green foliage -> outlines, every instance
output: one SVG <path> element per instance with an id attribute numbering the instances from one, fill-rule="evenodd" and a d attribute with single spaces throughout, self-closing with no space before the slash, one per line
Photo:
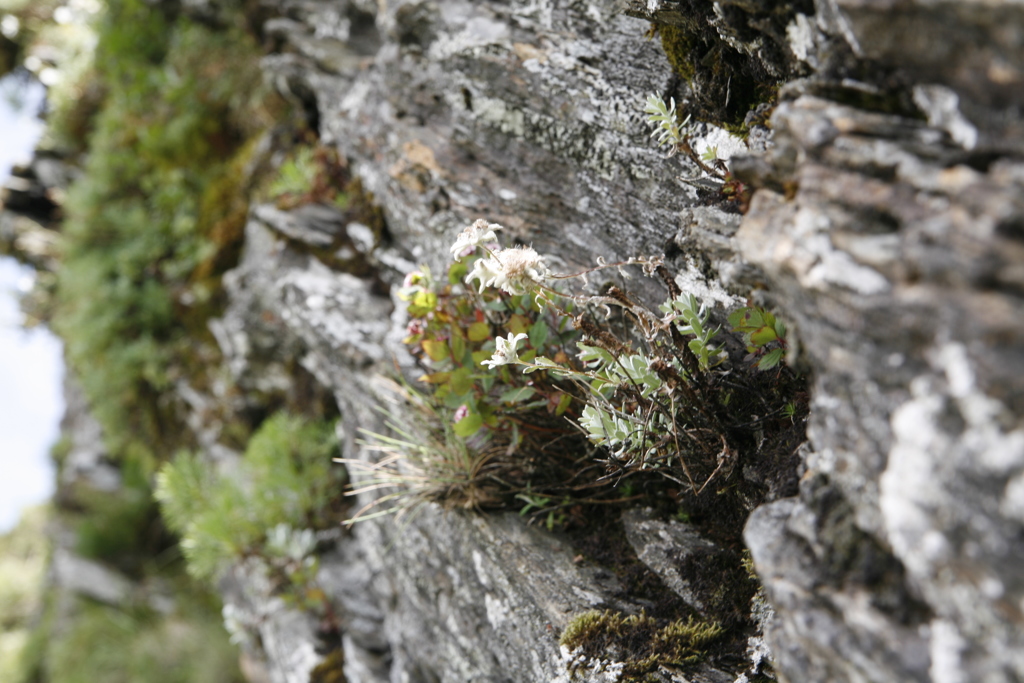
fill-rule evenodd
<path id="1" fill-rule="evenodd" d="M 725 631 L 717 624 L 693 619 L 669 621 L 655 619 L 644 614 L 626 615 L 609 611 L 602 612 L 594 610 L 578 615 L 567 625 L 558 642 L 571 651 L 579 650 L 589 658 L 623 662 L 622 681 L 646 681 L 646 675 L 657 671 L 662 666 L 676 667 L 697 662 L 704 656 L 704 648 L 722 635 Z"/>
<path id="2" fill-rule="evenodd" d="M 168 526 L 182 536 L 181 545 L 191 574 L 202 579 L 213 579 L 230 562 L 251 553 L 261 552 L 268 534 L 280 524 L 293 528 L 319 528 L 330 524 L 335 512 L 332 507 L 340 494 L 341 470 L 331 464 L 337 448 L 332 425 L 320 422 L 308 423 L 297 417 L 280 412 L 266 421 L 252 438 L 237 471 L 228 476 L 216 473 L 210 464 L 187 452 L 180 453 L 158 472 L 156 494 Z"/>
<path id="3" fill-rule="evenodd" d="M 58 683 L 135 683 L 142 681 L 153 683 L 240 682 L 244 680 L 237 668 L 237 652 L 229 645 L 216 611 L 180 593 L 179 608 L 172 615 L 165 617 L 143 608 L 121 609 L 81 602 L 75 616 L 60 628 L 53 628 L 42 645 L 42 658 L 37 664 L 37 679 Z"/>
<path id="4" fill-rule="evenodd" d="M 679 177 L 680 179 L 702 189 L 708 189 L 708 179 L 719 188 L 719 193 L 722 198 L 738 202 L 741 211 L 745 213 L 750 197 L 750 189 L 743 183 L 734 177 L 725 161 L 719 158 L 717 146 L 708 146 L 702 154 L 698 154 L 689 141 L 694 130 L 689 126 L 690 114 L 679 124 L 674 100 L 670 100 L 671 104 L 666 104 L 659 95 L 650 95 L 646 102 L 645 111 L 648 115 L 648 123 L 655 128 L 652 137 L 657 136 L 659 146 L 669 146 L 669 158 L 680 151 L 690 159 L 707 178 L 700 175 L 694 178 Z"/>
<path id="5" fill-rule="evenodd" d="M 49 514 L 48 509 L 40 507 L 25 511 L 16 527 L 0 537 L 0 681 L 15 681 L 20 668 L 20 662 L 30 644 L 30 627 L 35 616 L 39 612 L 43 593 L 48 547 L 45 529 Z"/>
<path id="6" fill-rule="evenodd" d="M 662 146 L 668 146 L 674 154 L 679 145 L 683 143 L 688 132 L 687 127 L 689 117 L 680 123 L 673 98 L 668 105 L 659 95 L 652 95 L 647 98 L 645 111 L 648 115 L 648 121 L 655 129 L 651 137 L 657 136 L 658 144 Z"/>
<path id="7" fill-rule="evenodd" d="M 758 358 L 757 367 L 761 370 L 767 370 L 776 367 L 785 356 L 787 347 L 786 338 L 787 330 L 785 324 L 770 312 L 760 307 L 744 307 L 730 314 L 729 321 L 734 331 L 742 333 L 750 359 Z"/>
<path id="8" fill-rule="evenodd" d="M 699 304 L 693 294 L 684 294 L 664 304 L 660 308 L 665 314 L 675 314 L 676 318 L 676 325 L 679 332 L 684 335 L 692 335 L 694 338 L 688 342 L 688 347 L 697 359 L 701 370 L 706 371 L 711 370 L 713 357 L 718 358 L 722 353 L 711 347 L 710 343 L 718 333 L 718 328 L 712 329 L 706 328 L 710 315 L 705 304 Z"/>
<path id="9" fill-rule="evenodd" d="M 95 490 L 82 481 L 62 492 L 62 507 L 57 510 L 64 524 L 74 529 L 76 537 L 76 551 L 83 556 L 103 561 L 115 566 L 124 573 L 137 576 L 144 572 L 146 563 L 169 546 L 172 540 L 161 521 L 158 508 L 152 497 L 151 482 L 152 470 L 144 458 L 131 453 L 120 462 L 121 486 L 113 491 Z"/>
<path id="10" fill-rule="evenodd" d="M 314 149 L 308 145 L 297 148 L 280 167 L 277 178 L 270 184 L 269 191 L 271 197 L 280 197 L 287 194 L 300 195 L 308 193 L 312 188 L 319 170 L 314 155 Z"/>
<path id="11" fill-rule="evenodd" d="M 566 516 L 562 510 L 565 507 L 574 503 L 572 497 L 564 497 L 561 502 L 549 496 L 537 495 L 526 492 L 515 495 L 516 499 L 525 503 L 520 510 L 520 516 L 532 515 L 536 518 L 544 520 L 544 526 L 550 531 L 565 524 L 567 520 Z"/>
<path id="12" fill-rule="evenodd" d="M 348 208 L 350 201 L 346 190 L 350 183 L 350 178 L 346 167 L 340 160 L 335 150 L 321 145 L 308 144 L 297 147 L 287 158 L 278 170 L 277 177 L 272 180 L 267 190 L 268 195 L 282 208 L 291 208 L 305 203 L 316 202 L 333 205 L 342 210 Z"/>
<path id="13" fill-rule="evenodd" d="M 120 455 L 132 449 L 147 454 L 179 439 L 173 409 L 160 396 L 180 377 L 187 374 L 195 343 L 205 335 L 206 310 L 193 304 L 204 286 L 196 276 L 202 264 L 226 246 L 211 239 L 211 232 L 226 213 L 237 210 L 230 202 L 203 203 L 204 190 L 237 170 L 231 159 L 269 121 L 253 40 L 232 29 L 218 31 L 182 20 L 174 23 L 162 10 L 138 0 L 114 0 L 101 21 L 94 73 L 106 95 L 96 117 L 84 174 L 70 189 L 65 206 L 65 257 L 59 275 L 54 325 L 65 340 L 69 361 L 84 385 L 94 413 L 104 426 L 111 450 Z"/>
<path id="14" fill-rule="evenodd" d="M 77 516 L 77 551 L 84 556 L 110 562 L 128 571 L 134 571 L 145 557 L 159 549 L 163 530 L 160 524 L 158 510 L 148 487 L 129 485 L 113 494 L 102 492 L 92 492 L 82 495 L 80 502 L 85 508 L 85 513 Z"/>
<path id="15" fill-rule="evenodd" d="M 461 437 L 498 438 L 517 446 L 523 437 L 521 427 L 531 413 L 538 412 L 545 416 L 561 416 L 569 409 L 573 388 L 558 381 L 557 377 L 542 372 L 528 378 L 505 367 L 491 371 L 482 365 L 495 353 L 500 344 L 507 344 L 505 337 L 519 335 L 526 348 L 518 357 L 527 362 L 539 355 L 550 355 L 564 362 L 568 361 L 567 351 L 579 336 L 566 319 L 549 308 L 545 309 L 534 295 L 514 295 L 492 288 L 480 294 L 459 285 L 473 261 L 452 264 L 444 281 L 436 281 L 426 267 L 413 275 L 398 295 L 409 303 L 408 311 L 411 321 L 405 343 L 432 370 L 420 380 L 434 387 L 433 400 L 455 416 L 455 433 Z"/>
<path id="16" fill-rule="evenodd" d="M 722 411 L 734 405 L 739 413 L 753 410 L 759 383 L 737 367 L 718 367 L 729 362 L 728 356 L 713 344 L 720 329 L 711 325 L 711 311 L 691 294 L 681 292 L 659 258 L 638 258 L 610 265 L 600 260 L 595 268 L 569 276 L 553 276 L 543 263 L 543 257 L 531 249 L 501 249 L 495 242 L 500 225 L 478 221 L 461 233 L 451 251 L 458 256 L 481 249 L 488 255 L 475 261 L 472 272 L 460 262 L 452 266 L 449 281 L 479 281 L 481 299 L 476 308 L 459 312 L 463 320 L 482 319 L 495 302 L 486 298 L 513 292 L 553 318 L 544 321 L 544 330 L 570 328 L 585 335 L 576 342 L 578 363 L 572 361 L 562 346 L 553 358 L 537 347 L 520 353 L 519 344 L 526 338 L 532 344 L 537 336 L 526 320 L 512 326 L 518 314 L 511 315 L 507 339 L 498 335 L 492 357 L 480 363 L 496 371 L 504 385 L 514 383 L 507 366 L 519 366 L 524 376 L 536 376 L 557 384 L 562 393 L 585 403 L 576 423 L 590 442 L 610 452 L 609 468 L 621 475 L 651 469 L 688 488 L 698 497 L 716 477 L 732 474 L 736 451 L 730 441 L 750 439 L 749 428 L 760 420 L 754 413 L 744 417 Z M 617 287 L 610 287 L 602 295 L 568 294 L 554 289 L 547 282 L 580 277 L 605 268 L 622 268 L 638 264 L 648 276 L 658 275 L 668 286 L 672 298 L 660 307 L 661 317 Z M 407 341 L 419 342 L 433 362 L 448 362 L 459 354 L 467 354 L 465 363 L 481 360 L 463 347 L 454 347 L 461 336 L 449 322 L 452 316 L 437 309 L 441 300 L 432 290 L 414 287 L 409 314 L 429 316 L 425 327 Z M 783 356 L 785 326 L 763 309 L 743 309 L 732 316 L 733 324 L 757 350 L 765 351 L 758 368 L 772 367 Z M 445 369 L 424 379 L 444 386 L 446 399 L 467 370 Z M 603 324 L 613 307 L 620 309 L 631 326 L 616 336 Z M 478 408 L 472 430 L 485 428 L 491 415 Z M 526 397 L 541 384 L 536 381 L 523 385 Z M 570 315 L 569 307 L 581 304 L 583 313 Z M 464 419 L 469 420 L 475 411 L 467 408 Z M 743 399 L 732 402 L 738 388 Z M 519 395 L 507 389 L 502 396 Z M 546 490 L 529 494 L 549 496 Z M 484 376 L 480 382 L 498 381 Z M 781 404 L 774 414 L 783 415 Z M 435 337 L 428 331 L 438 327 Z"/>
<path id="17" fill-rule="evenodd" d="M 404 341 L 426 371 L 419 380 L 433 389 L 428 397 L 409 387 L 395 386 L 395 403 L 386 410 L 391 435 L 367 433 L 367 445 L 385 454 L 383 462 L 369 467 L 359 461 L 345 461 L 361 485 L 355 492 L 391 489 L 370 507 L 355 514 L 354 520 L 409 510 L 428 500 L 450 507 L 483 508 L 514 504 L 515 496 L 536 485 L 539 494 L 562 500 L 578 470 L 567 446 L 580 440 L 565 417 L 576 414 L 572 404 L 581 390 L 542 369 L 529 377 L 493 361 L 502 351 L 528 361 L 543 353 L 568 363 L 567 352 L 579 335 L 567 318 L 544 306 L 542 297 L 490 289 L 481 294 L 461 284 L 479 256 L 475 254 L 451 265 L 445 278 L 437 280 L 427 268 L 409 275 L 398 295 L 407 302 L 410 321 Z M 531 453 L 544 464 L 524 470 L 519 453 Z M 530 518 L 543 519 L 549 512 L 538 508 L 525 511 Z"/>

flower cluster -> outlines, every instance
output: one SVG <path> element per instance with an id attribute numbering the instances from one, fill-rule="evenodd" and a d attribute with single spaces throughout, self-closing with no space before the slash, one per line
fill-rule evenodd
<path id="1" fill-rule="evenodd" d="M 476 279 L 479 283 L 479 291 L 482 293 L 486 287 L 497 287 L 511 295 L 522 295 L 534 289 L 550 277 L 550 272 L 543 261 L 543 257 L 531 247 L 520 246 L 491 252 L 489 256 L 476 261 L 471 272 L 465 278 L 467 285 Z"/>

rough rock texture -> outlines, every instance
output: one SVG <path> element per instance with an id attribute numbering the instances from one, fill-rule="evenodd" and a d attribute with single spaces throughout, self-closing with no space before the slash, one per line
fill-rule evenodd
<path id="1" fill-rule="evenodd" d="M 253 208 L 242 264 L 224 279 L 231 304 L 212 328 L 240 393 L 288 390 L 291 363 L 298 362 L 338 399 L 346 458 L 369 458 L 356 441 L 359 429 L 381 424 L 371 406 L 389 392 L 380 374 L 408 362 L 401 349 L 404 314 L 386 290 L 422 262 L 440 272 L 455 234 L 478 216 L 506 224 L 510 236 L 551 255 L 557 271 L 635 254 L 667 254 L 684 290 L 728 310 L 750 296 L 792 323 L 801 348 L 795 362 L 812 377 L 812 408 L 799 495 L 768 503 L 750 514 L 744 537 L 774 616 L 758 607 L 766 639 L 751 638 L 751 657 L 760 662 L 767 642 L 779 681 L 968 682 L 1024 681 L 1024 332 L 1018 320 L 1024 288 L 1024 165 L 1020 164 L 1024 5 L 1010 1 L 820 0 L 814 3 L 570 1 L 463 2 L 340 0 L 268 3 L 266 78 L 302 108 L 382 207 L 389 230 L 384 241 L 319 209 Z M 348 681 L 617 681 L 615 663 L 581 662 L 557 646 L 559 632 L 580 610 L 637 608 L 610 571 L 576 560 L 564 542 L 509 515 L 475 516 L 426 507 L 403 524 L 366 521 L 322 558 L 321 581 L 339 617 Z M 693 184 L 699 169 L 682 154 L 666 160 L 649 139 L 642 102 L 652 91 L 674 96 L 714 120 L 697 124 L 694 148 L 717 145 L 738 179 L 756 189 L 746 213 Z M 624 523 L 636 554 L 697 610 L 707 604 L 678 573 L 680 558 L 715 548 L 680 525 L 632 517 Z M 315 630 L 279 605 L 260 629 L 274 681 L 304 680 L 315 661 Z M 755 109 L 748 146 L 725 134 L 732 88 L 749 93 L 764 85 L 778 87 L 777 106 Z M 646 21 L 688 30 L 674 75 L 659 42 L 645 38 Z M 359 276 L 330 266 L 314 254 L 342 238 L 361 248 Z M 730 672 L 666 673 L 663 680 L 747 680 L 743 663 Z M 237 608 L 263 614 L 243 590 Z M 212 453 L 218 445 L 215 429 L 201 440 Z"/>

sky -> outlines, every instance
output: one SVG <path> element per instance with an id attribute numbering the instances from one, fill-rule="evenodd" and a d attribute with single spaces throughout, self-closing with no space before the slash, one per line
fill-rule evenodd
<path id="1" fill-rule="evenodd" d="M 18 306 L 17 294 L 31 288 L 34 271 L 7 257 L 0 257 L 0 533 L 6 532 L 16 524 L 24 507 L 41 503 L 49 498 L 55 486 L 55 472 L 48 453 L 59 434 L 58 424 L 64 408 L 61 385 L 63 373 L 62 348 L 58 339 L 44 328 L 26 330 L 21 327 L 22 315 Z M 8 76 L 0 79 L 0 183 L 8 179 L 12 164 L 27 161 L 44 126 L 37 116 L 43 97 L 42 86 L 26 79 Z"/>

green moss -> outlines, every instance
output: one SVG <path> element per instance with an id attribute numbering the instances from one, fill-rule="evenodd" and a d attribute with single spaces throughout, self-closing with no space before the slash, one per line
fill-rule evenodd
<path id="1" fill-rule="evenodd" d="M 65 254 L 56 291 L 54 326 L 65 340 L 69 363 L 80 378 L 94 413 L 103 425 L 110 450 L 118 457 L 133 449 L 161 460 L 185 444 L 178 405 L 168 400 L 167 389 L 192 370 L 188 358 L 211 312 L 200 294 L 211 289 L 201 281 L 232 265 L 245 213 L 244 181 L 239 181 L 238 153 L 275 118 L 258 69 L 258 50 L 252 38 L 234 29 L 219 30 L 173 18 L 139 0 L 112 0 L 99 24 L 99 38 L 91 80 L 104 93 L 98 113 L 90 119 L 89 153 L 83 176 L 70 188 L 65 205 Z"/>
<path id="2" fill-rule="evenodd" d="M 310 683 L 346 683 L 347 679 L 344 674 L 343 670 L 344 662 L 344 651 L 339 648 L 329 653 L 320 664 L 315 667 L 310 673 Z"/>
<path id="3" fill-rule="evenodd" d="M 589 611 L 575 617 L 564 630 L 559 643 L 571 651 L 579 649 L 589 658 L 611 660 L 624 663 L 622 681 L 643 681 L 647 675 L 662 666 L 676 667 L 695 663 L 705 656 L 705 647 L 723 635 L 723 629 L 717 624 L 693 619 L 668 621 L 655 619 L 644 614 L 626 615 L 609 611 Z"/>
<path id="4" fill-rule="evenodd" d="M 744 123 L 747 113 L 764 103 L 770 103 L 775 100 L 780 82 L 771 78 L 755 58 L 741 54 L 722 40 L 708 23 L 710 8 L 702 5 L 693 11 L 692 17 L 679 24 L 655 24 L 663 50 L 674 74 L 687 85 L 676 92 L 676 100 L 687 102 L 686 111 L 680 110 L 680 117 L 690 113 L 695 119 L 711 122 L 724 128 L 733 134 L 745 137 L 750 127 Z"/>
<path id="5" fill-rule="evenodd" d="M 115 494 L 94 492 L 84 495 L 86 510 L 85 514 L 76 516 L 77 550 L 83 556 L 106 561 L 116 565 L 123 571 L 136 574 L 146 557 L 169 545 L 159 518 L 158 510 L 147 487 L 126 487 Z"/>
<path id="6" fill-rule="evenodd" d="M 696 72 L 691 53 L 694 49 L 694 40 L 690 32 L 682 27 L 668 24 L 658 26 L 662 47 L 675 74 L 682 78 L 688 83 L 692 82 Z"/>

